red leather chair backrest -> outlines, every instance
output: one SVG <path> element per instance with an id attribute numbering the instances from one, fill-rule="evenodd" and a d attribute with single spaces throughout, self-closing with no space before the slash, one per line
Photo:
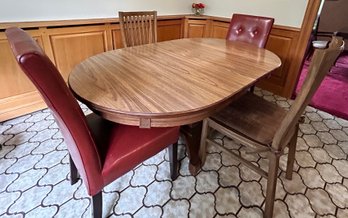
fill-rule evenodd
<path id="1" fill-rule="evenodd" d="M 86 119 L 80 107 L 68 88 L 63 78 L 57 69 L 34 40 L 24 31 L 13 26 L 5 31 L 15 57 L 18 63 L 22 69 L 37 88 L 55 117 L 57 122 L 64 137 L 70 154 L 89 192 L 93 192 L 91 188 L 100 186 L 103 182 L 101 180 L 101 166 L 101 162 L 92 136 L 87 124 Z"/>
<path id="2" fill-rule="evenodd" d="M 256 16 L 240 14 L 233 14 L 226 39 L 233 41 L 240 41 L 250 43 L 255 45 L 261 48 L 264 48 L 267 42 L 269 34 L 274 23 L 274 19 L 272 18 Z"/>

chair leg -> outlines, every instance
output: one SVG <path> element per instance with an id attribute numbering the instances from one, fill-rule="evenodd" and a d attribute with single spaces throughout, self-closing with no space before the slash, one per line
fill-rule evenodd
<path id="1" fill-rule="evenodd" d="M 267 182 L 267 189 L 265 207 L 264 217 L 267 218 L 272 218 L 275 198 L 277 179 L 279 163 L 279 155 L 273 153 L 269 153 L 269 168 Z"/>
<path id="2" fill-rule="evenodd" d="M 292 180 L 293 168 L 294 163 L 295 159 L 296 148 L 297 144 L 297 138 L 298 128 L 299 123 L 298 125 L 297 123 L 296 130 L 289 143 L 289 148 L 287 164 L 286 173 L 286 179 L 291 180 Z"/>
<path id="3" fill-rule="evenodd" d="M 250 93 L 254 93 L 255 85 L 254 85 L 250 87 L 249 91 Z"/>
<path id="4" fill-rule="evenodd" d="M 101 218 L 102 216 L 102 191 L 99 192 L 99 193 L 93 196 L 92 197 L 92 217 L 97 218 Z"/>
<path id="5" fill-rule="evenodd" d="M 199 156 L 202 162 L 202 166 L 203 166 L 206 158 L 206 140 L 208 136 L 209 130 L 208 119 L 204 119 L 203 122 L 201 137 L 199 153 Z"/>
<path id="6" fill-rule="evenodd" d="M 74 185 L 78 180 L 78 172 L 76 167 L 72 159 L 70 153 L 69 155 L 70 171 L 70 179 L 71 185 Z"/>
<path id="7" fill-rule="evenodd" d="M 178 160 L 177 156 L 178 146 L 177 142 L 168 147 L 169 154 L 170 166 L 171 179 L 174 181 L 177 178 L 178 174 L 178 168 L 177 166 Z"/>

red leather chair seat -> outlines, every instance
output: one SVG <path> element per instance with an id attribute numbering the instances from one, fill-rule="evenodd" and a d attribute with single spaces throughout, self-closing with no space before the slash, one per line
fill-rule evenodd
<path id="1" fill-rule="evenodd" d="M 96 139 L 96 145 L 102 161 L 102 174 L 104 185 L 108 184 L 132 169 L 140 163 L 161 151 L 169 145 L 176 143 L 179 136 L 179 127 L 142 129 L 138 127 L 112 123 L 94 114 L 87 115 L 87 121 L 93 135 L 93 138 Z"/>

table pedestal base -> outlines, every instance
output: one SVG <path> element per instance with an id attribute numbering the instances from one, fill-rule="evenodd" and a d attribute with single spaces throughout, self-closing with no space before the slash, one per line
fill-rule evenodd
<path id="1" fill-rule="evenodd" d="M 194 176 L 198 174 L 199 170 L 201 169 L 202 163 L 199 157 L 199 151 L 201 135 L 202 126 L 202 122 L 198 122 L 193 124 L 187 125 L 181 127 L 181 132 L 185 138 L 190 162 L 189 165 L 189 169 L 190 173 Z"/>

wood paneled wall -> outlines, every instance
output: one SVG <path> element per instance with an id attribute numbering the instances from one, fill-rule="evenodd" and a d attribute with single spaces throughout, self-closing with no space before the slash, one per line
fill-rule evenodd
<path id="1" fill-rule="evenodd" d="M 95 20 L 62 21 L 4 24 L 0 24 L 0 121 L 2 121 L 46 107 L 40 96 L 34 87 L 17 65 L 10 49 L 4 33 L 4 29 L 9 26 L 18 26 L 23 28 L 35 38 L 62 74 L 66 80 L 70 72 L 75 65 L 87 58 L 93 55 L 106 51 L 114 49 L 123 48 L 119 24 L 117 19 L 93 19 Z M 225 38 L 229 24 L 229 19 L 205 16 L 200 17 L 190 16 L 166 16 L 158 19 L 158 40 L 161 41 L 177 39 L 185 37 L 204 37 Z M 295 28 L 291 28 L 279 26 L 274 26 L 268 43 L 266 48 L 279 55 L 283 63 L 282 68 L 273 73 L 271 77 L 262 81 L 257 85 L 284 96 L 288 96 L 292 93 L 283 92 L 289 73 L 296 73 L 288 71 L 291 67 L 298 41 L 300 30 Z"/>

